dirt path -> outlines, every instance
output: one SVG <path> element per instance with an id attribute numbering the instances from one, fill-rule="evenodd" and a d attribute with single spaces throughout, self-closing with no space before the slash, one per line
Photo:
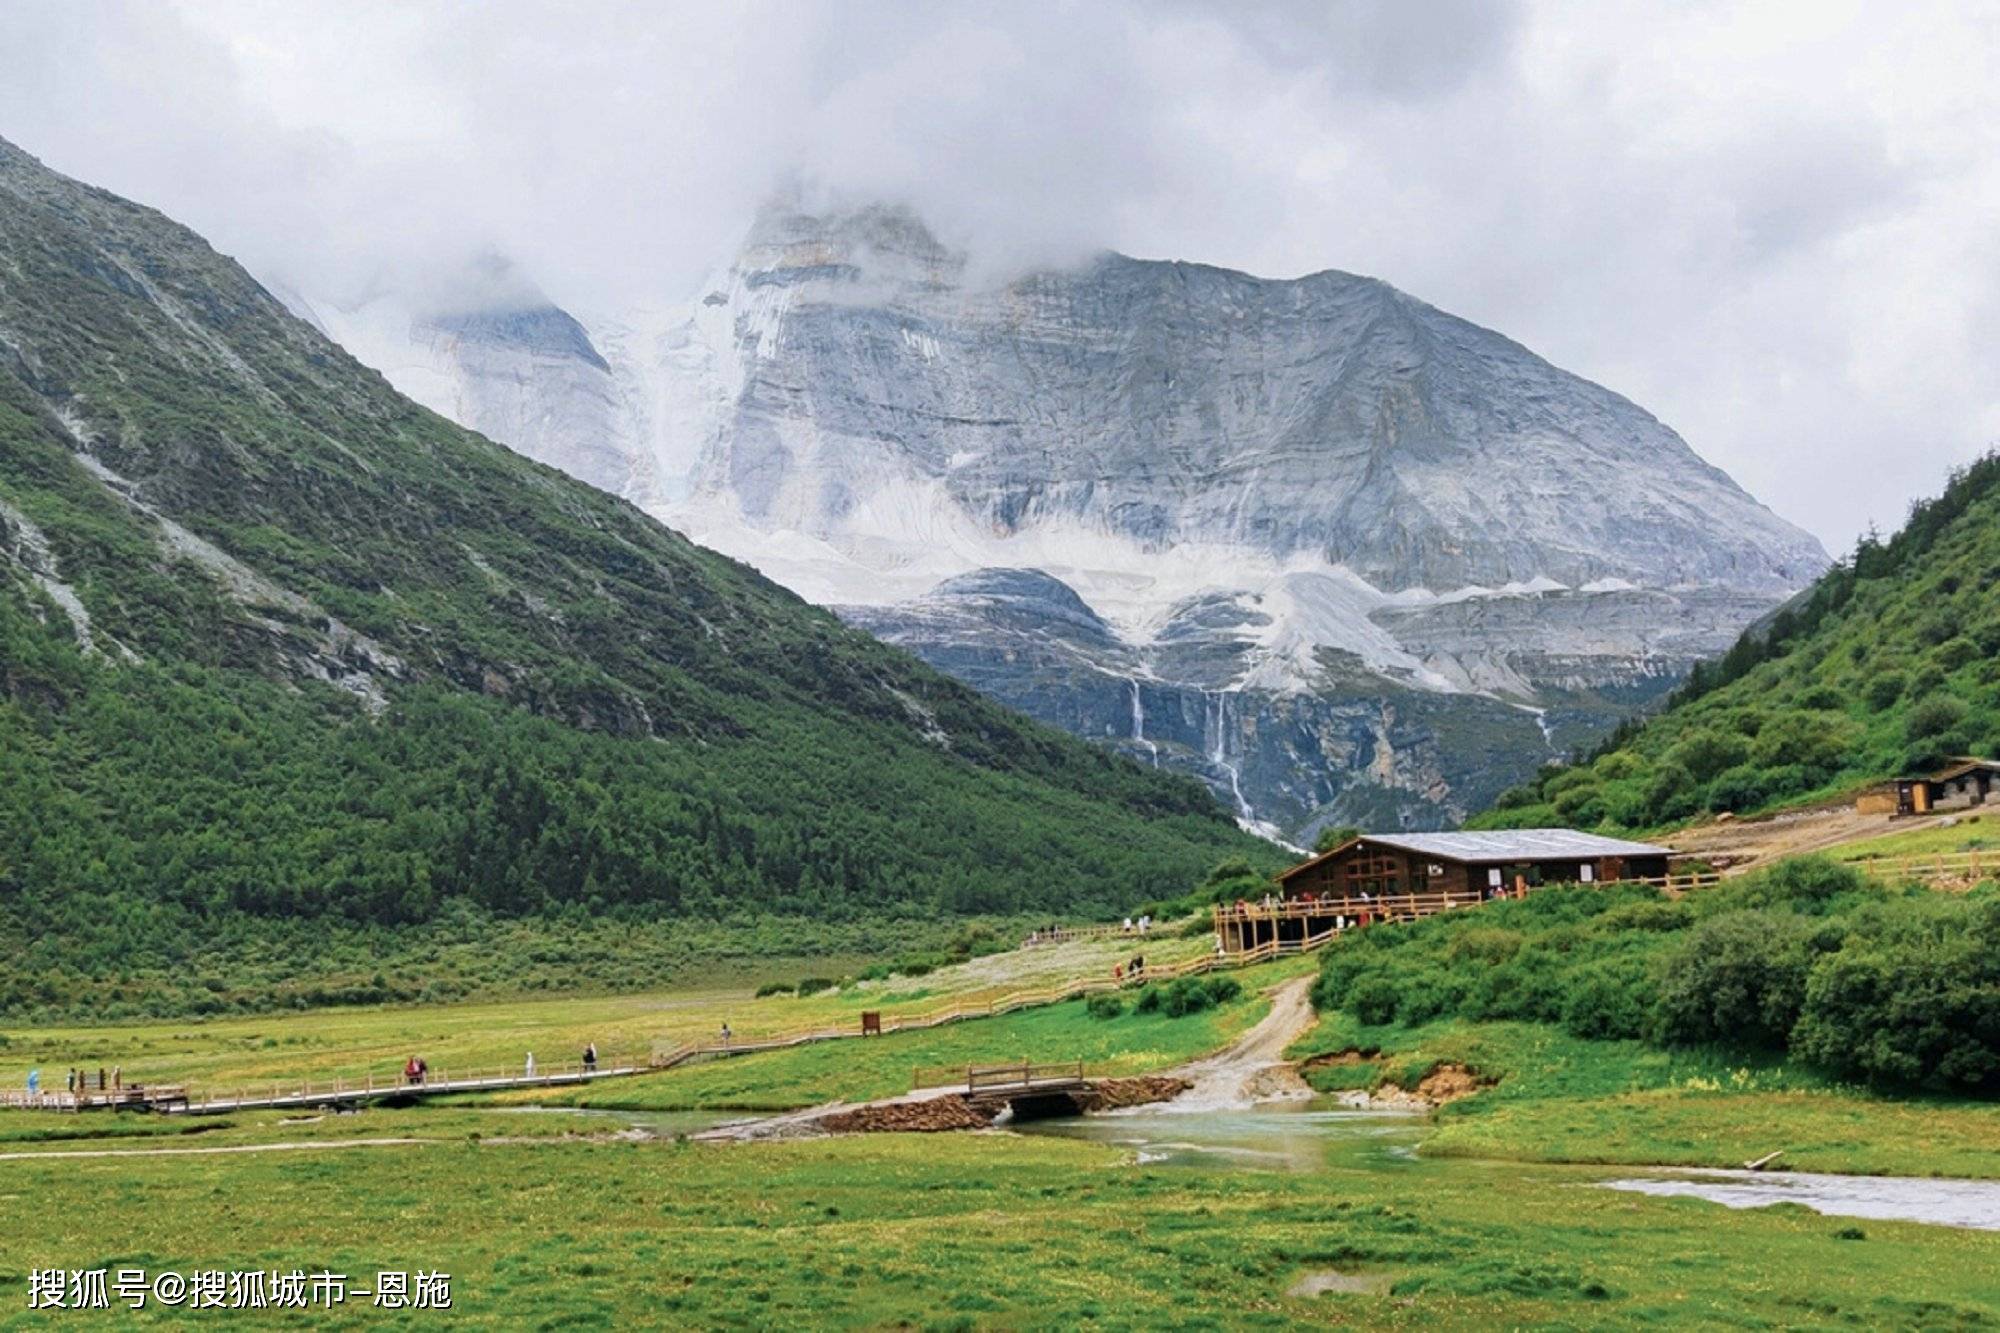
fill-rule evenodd
<path id="1" fill-rule="evenodd" d="M 1734 869 L 1778 857 L 1819 852 L 1893 832 L 1898 833 L 1932 828 L 1953 817 L 1952 812 L 1928 817 L 1893 818 L 1884 814 L 1860 814 L 1850 803 L 1783 813 L 1768 818 L 1714 822 L 1688 828 L 1666 839 L 1677 851 L 1714 860 L 1720 869 Z"/>
<path id="2" fill-rule="evenodd" d="M 1168 1109 L 1195 1111 L 1307 1097 L 1313 1095 L 1294 1067 L 1283 1059 L 1285 1050 L 1315 1024 L 1317 1016 L 1309 998 L 1314 976 L 1308 975 L 1282 984 L 1272 991 L 1272 1010 L 1231 1047 L 1170 1072 L 1191 1082 L 1194 1087 L 1168 1105 Z"/>

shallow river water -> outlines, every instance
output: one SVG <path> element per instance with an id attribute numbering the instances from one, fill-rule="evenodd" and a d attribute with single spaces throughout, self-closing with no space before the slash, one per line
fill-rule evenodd
<path id="1" fill-rule="evenodd" d="M 1183 1110 L 1150 1108 L 1093 1116 L 1030 1121 L 1009 1127 L 1022 1134 L 1082 1139 L 1133 1149 L 1143 1164 L 1314 1172 L 1330 1165 L 1394 1167 L 1413 1160 L 1415 1146 L 1424 1131 L 1424 1119 L 1415 1115 L 1347 1110 L 1322 1101 L 1293 1101 L 1246 1108 Z"/>
<path id="2" fill-rule="evenodd" d="M 1982 1230 L 2000 1230 L 2000 1181 L 1854 1176 L 1809 1173 L 1708 1170 L 1679 1171 L 1607 1181 L 1605 1187 L 1657 1196 L 1691 1196 L 1734 1208 L 1751 1208 L 1793 1202 L 1829 1216 L 1910 1221 Z"/>
<path id="3" fill-rule="evenodd" d="M 1319 1099 L 1234 1108 L 1153 1108 L 1095 1116 L 1027 1122 L 1010 1127 L 1024 1135 L 1076 1138 L 1133 1149 L 1141 1163 L 1214 1169 L 1253 1169 L 1310 1172 L 1330 1167 L 1392 1170 L 1413 1164 L 1426 1121 L 1418 1115 L 1346 1110 Z M 2000 1230 L 2000 1181 L 1851 1176 L 1808 1173 L 1675 1169 L 1628 1169 L 1612 1178 L 1612 1168 L 1600 1168 L 1601 1178 L 1578 1183 L 1657 1196 L 1692 1196 L 1737 1209 L 1793 1202 L 1829 1216 L 1908 1221 L 1973 1229 Z"/>

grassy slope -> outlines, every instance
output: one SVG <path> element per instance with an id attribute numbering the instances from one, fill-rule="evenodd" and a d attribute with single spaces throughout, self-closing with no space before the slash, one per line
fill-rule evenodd
<path id="1" fill-rule="evenodd" d="M 1859 784 L 1930 767 L 1946 755 L 2000 751 L 2000 499 L 2000 459 L 1988 458 L 1954 479 L 1942 496 L 1914 511 L 1906 527 L 1885 544 L 1865 544 L 1764 631 L 1753 631 L 1723 660 L 1700 669 L 1669 710 L 1613 742 L 1587 765 L 1546 771 L 1537 781 L 1502 798 L 1499 808 L 1474 822 L 1491 826 L 1553 823 L 1630 828 L 1663 826 L 1705 809 L 1749 812 L 1845 791 Z"/>
<path id="2" fill-rule="evenodd" d="M 1197 784 L 1148 771 L 1005 711 L 616 501 L 421 410 L 287 312 L 234 264 L 160 215 L 66 180 L 0 143 L 0 807 L 0 884 L 16 966 L 0 986 L 0 1010 L 28 1011 L 72 998 L 171 1013 L 200 1003 L 184 976 L 207 949 L 282 953 L 280 971 L 311 972 L 314 946 L 285 921 L 406 927 L 472 907 L 491 914 L 684 912 L 706 917 L 769 901 L 804 919 L 858 919 L 898 909 L 931 913 L 1109 911 L 1174 890 L 1228 852 L 1262 854 Z M 89 652 L 57 596 L 66 586 L 89 615 Z M 279 1000 L 276 981 L 230 1003 Z"/>

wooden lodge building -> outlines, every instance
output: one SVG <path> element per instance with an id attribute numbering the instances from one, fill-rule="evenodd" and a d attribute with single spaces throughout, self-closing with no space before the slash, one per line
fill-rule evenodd
<path id="1" fill-rule="evenodd" d="M 1379 920 L 1410 919 L 1500 896 L 1517 896 L 1546 884 L 1666 879 L 1671 849 L 1565 829 L 1360 836 L 1291 868 L 1278 877 L 1279 892 L 1262 901 L 1218 905 L 1214 915 L 1221 949 L 1234 953 L 1274 942 L 1296 942 Z"/>
<path id="2" fill-rule="evenodd" d="M 1957 760 L 1942 770 L 1927 776 L 1905 777 L 1863 793 L 1856 801 L 1856 809 L 1863 814 L 1886 813 L 1898 816 L 1913 816 L 1983 805 L 2000 784 L 2000 761 L 1968 757 Z"/>

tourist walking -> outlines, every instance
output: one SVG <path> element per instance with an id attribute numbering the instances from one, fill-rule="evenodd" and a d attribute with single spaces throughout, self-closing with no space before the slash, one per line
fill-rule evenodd
<path id="1" fill-rule="evenodd" d="M 532 1051 L 526 1054 L 525 1069 L 525 1077 L 531 1079 L 535 1077 L 536 1071 L 535 1061 Z"/>
<path id="2" fill-rule="evenodd" d="M 595 1072 L 597 1065 L 597 1049 L 592 1041 L 585 1049 L 583 1056 L 583 1063 L 586 1073 Z"/>
<path id="3" fill-rule="evenodd" d="M 721 1040 L 724 1047 L 726 1048 L 730 1046 L 732 1035 L 730 1025 L 726 1021 L 721 1024 Z"/>

